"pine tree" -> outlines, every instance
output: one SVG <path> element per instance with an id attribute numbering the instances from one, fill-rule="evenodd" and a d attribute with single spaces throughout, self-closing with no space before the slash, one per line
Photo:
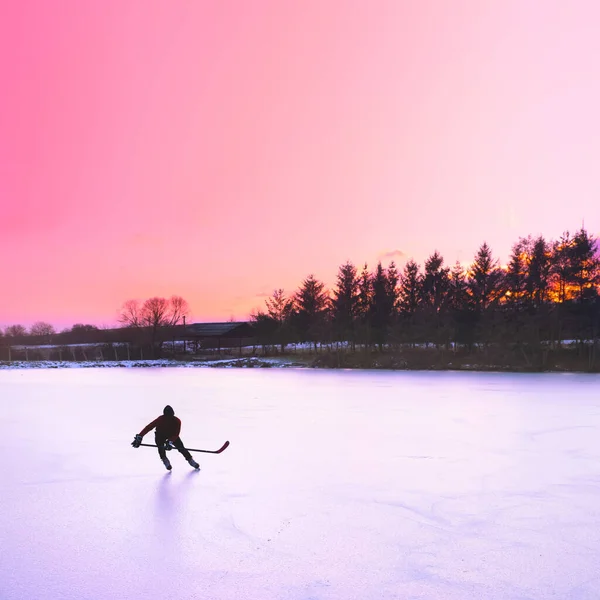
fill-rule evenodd
<path id="1" fill-rule="evenodd" d="M 370 308 L 370 322 L 373 333 L 381 351 L 387 336 L 388 330 L 390 326 L 395 302 L 395 287 L 394 282 L 388 279 L 388 275 L 380 262 L 379 262 L 372 277 L 372 300 Z M 394 277 L 394 271 L 391 276 Z"/>
<path id="2" fill-rule="evenodd" d="M 290 322 L 294 304 L 293 299 L 286 297 L 285 293 L 283 289 L 276 289 L 271 297 L 266 299 L 265 302 L 267 309 L 267 315 L 276 325 L 275 336 L 283 354 L 289 339 Z"/>
<path id="3" fill-rule="evenodd" d="M 446 303 L 449 289 L 449 278 L 450 268 L 443 268 L 444 258 L 436 251 L 425 261 L 425 271 L 423 279 L 423 299 L 426 306 L 433 310 L 434 314 L 440 312 Z"/>
<path id="4" fill-rule="evenodd" d="M 273 292 L 271 297 L 266 299 L 265 302 L 267 309 L 267 314 L 280 326 L 284 324 L 288 321 L 293 309 L 293 299 L 287 298 L 283 289 L 278 289 Z"/>
<path id="5" fill-rule="evenodd" d="M 388 308 L 392 322 L 396 315 L 398 308 L 399 291 L 398 286 L 400 278 L 395 262 L 391 261 L 386 272 L 387 294 L 389 307 Z"/>
<path id="6" fill-rule="evenodd" d="M 400 282 L 398 304 L 400 313 L 406 316 L 412 316 L 417 312 L 422 296 L 422 276 L 419 271 L 419 265 L 411 258 L 406 264 L 403 271 Z"/>
<path id="7" fill-rule="evenodd" d="M 560 240 L 553 242 L 552 246 L 551 269 L 551 292 L 554 300 L 560 304 L 573 297 L 574 291 L 570 285 L 574 278 L 574 274 L 572 257 L 573 241 L 568 231 L 563 233 Z"/>
<path id="8" fill-rule="evenodd" d="M 597 287 L 600 282 L 600 260 L 597 253 L 597 241 L 592 235 L 591 237 L 583 227 L 574 237 L 571 252 L 571 279 L 570 283 L 577 289 L 577 297 L 581 301 L 587 298 L 596 297 L 598 294 Z"/>
<path id="9" fill-rule="evenodd" d="M 514 308 L 521 306 L 526 295 L 527 273 L 527 240 L 520 239 L 512 248 L 508 266 L 505 275 L 505 285 L 508 304 Z"/>
<path id="10" fill-rule="evenodd" d="M 298 330 L 305 340 L 313 341 L 315 350 L 317 349 L 317 341 L 322 338 L 327 320 L 327 316 L 329 305 L 329 299 L 328 294 L 323 283 L 319 281 L 311 273 L 303 282 L 295 297 L 295 316 Z"/>
<path id="11" fill-rule="evenodd" d="M 499 267 L 498 260 L 493 259 L 491 250 L 485 241 L 476 254 L 475 259 L 469 271 L 468 287 L 474 307 L 477 311 L 484 311 L 489 307 L 498 301 L 502 294 L 502 273 Z"/>
<path id="12" fill-rule="evenodd" d="M 355 322 L 359 311 L 359 281 L 357 275 L 357 268 L 349 261 L 339 267 L 336 284 L 331 302 L 332 320 L 333 326 L 338 339 L 354 341 Z"/>
<path id="13" fill-rule="evenodd" d="M 455 310 L 462 310 L 467 307 L 469 298 L 468 293 L 468 288 L 465 271 L 459 262 L 457 261 L 451 271 L 449 276 L 448 291 L 448 304 L 451 309 Z"/>
<path id="14" fill-rule="evenodd" d="M 370 343 L 370 328 L 369 319 L 373 292 L 372 291 L 372 280 L 369 272 L 367 263 L 365 262 L 358 280 L 357 318 L 357 330 L 358 336 L 364 343 L 367 349 Z"/>
<path id="15" fill-rule="evenodd" d="M 534 307 L 538 308 L 547 301 L 550 284 L 551 266 L 551 249 L 542 235 L 535 239 L 528 238 L 526 246 L 527 250 L 526 289 L 527 296 L 529 301 Z"/>
<path id="16" fill-rule="evenodd" d="M 358 295 L 357 308 L 359 319 L 364 323 L 367 321 L 370 310 L 372 295 L 372 287 L 371 276 L 369 272 L 367 263 L 365 263 L 361 272 L 358 284 Z"/>

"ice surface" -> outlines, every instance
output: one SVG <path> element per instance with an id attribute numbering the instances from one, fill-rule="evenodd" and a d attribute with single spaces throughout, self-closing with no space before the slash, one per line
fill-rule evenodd
<path id="1" fill-rule="evenodd" d="M 0 372 L 0 596 L 1 600 L 208 599 L 228 600 L 405 599 L 463 600 L 600 599 L 600 377 L 571 374 L 413 373 L 364 371 L 164 369 L 102 369 L 8 370 Z M 132 436 L 160 413 L 168 401 L 183 421 L 182 440 L 191 447 L 217 449 L 228 438 L 232 445 L 221 455 L 196 455 L 203 470 L 194 472 L 177 452 L 170 452 L 173 471 L 166 473 L 153 448 L 131 448 Z"/>

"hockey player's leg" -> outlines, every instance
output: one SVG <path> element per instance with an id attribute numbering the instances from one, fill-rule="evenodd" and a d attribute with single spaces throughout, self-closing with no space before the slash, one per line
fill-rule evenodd
<path id="1" fill-rule="evenodd" d="M 164 446 L 166 440 L 163 438 L 156 435 L 155 438 L 155 443 L 156 443 L 159 455 L 164 465 L 167 470 L 171 470 L 172 468 L 171 464 L 169 460 L 166 455 L 166 452 Z"/>
<path id="2" fill-rule="evenodd" d="M 191 466 L 196 469 L 199 469 L 199 464 L 195 461 L 190 453 L 184 446 L 181 438 L 177 438 L 174 443 L 175 446 L 178 450 L 184 457 Z"/>

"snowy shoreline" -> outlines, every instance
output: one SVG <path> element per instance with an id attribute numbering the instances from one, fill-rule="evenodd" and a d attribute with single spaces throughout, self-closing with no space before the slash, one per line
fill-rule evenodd
<path id="1" fill-rule="evenodd" d="M 296 361 L 286 358 L 267 358 L 248 357 L 244 358 L 236 358 L 214 359 L 202 361 L 185 361 L 169 359 L 105 361 L 52 361 L 48 360 L 32 361 L 0 361 L 0 370 L 62 369 L 121 368 L 259 368 L 295 368 L 323 370 L 340 370 L 419 371 L 493 372 L 502 373 L 586 373 L 586 370 L 556 369 L 537 370 L 524 368 L 518 369 L 509 366 L 476 364 L 453 365 L 446 367 L 410 367 L 405 365 L 401 367 L 388 367 L 380 365 L 362 366 L 343 366 L 337 367 Z"/>
<path id="2" fill-rule="evenodd" d="M 139 360 L 104 361 L 52 361 L 48 360 L 34 361 L 14 361 L 10 362 L 0 361 L 0 370 L 35 369 L 89 368 L 166 368 L 173 367 L 196 368 L 264 368 L 305 367 L 305 364 L 278 359 L 260 359 L 252 357 L 250 358 L 234 358 L 200 361 L 181 361 L 169 359 Z"/>

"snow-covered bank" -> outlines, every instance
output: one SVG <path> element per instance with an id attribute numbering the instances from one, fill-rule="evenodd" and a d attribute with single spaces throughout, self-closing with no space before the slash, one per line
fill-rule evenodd
<path id="1" fill-rule="evenodd" d="M 301 367 L 306 365 L 281 358 L 264 358 L 249 357 L 245 358 L 233 358 L 199 361 L 181 361 L 169 359 L 143 360 L 101 361 L 14 361 L 10 362 L 4 361 L 0 362 L 0 369 L 49 369 L 72 368 L 158 368 L 176 367 L 195 368 L 268 368 Z"/>

